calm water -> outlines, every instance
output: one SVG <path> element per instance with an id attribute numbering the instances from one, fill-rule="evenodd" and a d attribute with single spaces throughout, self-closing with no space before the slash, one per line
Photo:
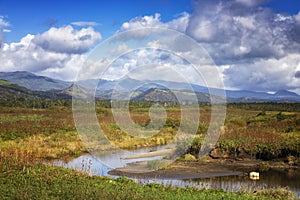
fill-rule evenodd
<path id="1" fill-rule="evenodd" d="M 126 164 L 139 161 L 145 161 L 159 159 L 162 157 L 158 156 L 146 158 L 132 159 L 128 160 L 123 158 L 148 152 L 152 151 L 166 149 L 168 146 L 158 146 L 156 147 L 150 147 L 139 149 L 127 151 L 116 151 L 102 152 L 93 155 L 89 154 L 83 155 L 70 161 L 66 163 L 60 160 L 54 162 L 54 165 L 64 166 L 65 167 L 75 169 L 82 171 L 87 172 L 94 175 L 109 176 L 108 171 L 117 168 L 124 167 Z"/>
<path id="2" fill-rule="evenodd" d="M 152 182 L 175 186 L 184 187 L 188 186 L 198 188 L 219 188 L 230 192 L 245 191 L 253 191 L 258 189 L 262 189 L 282 187 L 287 187 L 296 193 L 300 197 L 300 170 L 287 169 L 283 170 L 272 170 L 260 173 L 260 179 L 255 181 L 251 180 L 246 176 L 230 176 L 200 179 L 191 179 L 187 180 L 173 179 L 137 179 L 136 181 L 142 184 L 144 184 Z M 160 158 L 159 156 L 148 158 L 127 160 L 123 158 L 137 154 L 145 153 L 156 150 L 165 149 L 167 146 L 162 146 L 158 147 L 152 147 L 129 151 L 103 152 L 93 156 L 89 154 L 83 155 L 68 162 L 59 161 L 55 161 L 54 164 L 55 165 L 71 168 L 90 173 L 90 174 L 103 176 L 116 177 L 108 174 L 109 171 L 115 168 L 122 167 L 129 163 L 139 161 L 152 160 Z"/>

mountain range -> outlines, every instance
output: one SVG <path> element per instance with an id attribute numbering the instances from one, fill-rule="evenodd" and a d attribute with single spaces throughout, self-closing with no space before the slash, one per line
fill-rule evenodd
<path id="1" fill-rule="evenodd" d="M 13 83 L 27 88 L 28 89 L 36 91 L 41 91 L 58 90 L 62 90 L 70 86 L 72 83 L 55 79 L 50 78 L 43 76 L 38 76 L 32 73 L 24 71 L 18 71 L 14 72 L 0 72 L 0 79 L 5 80 L 6 80 Z"/>
<path id="2" fill-rule="evenodd" d="M 6 99 L 4 100 L 13 99 L 28 99 L 32 100 L 37 99 L 70 99 L 73 97 L 68 94 L 61 91 L 57 91 L 53 90 L 49 91 L 34 91 L 8 81 L 0 79 L 0 99 Z"/>
<path id="3" fill-rule="evenodd" d="M 15 98 L 44 99 L 71 99 L 72 95 L 73 87 L 77 87 L 81 91 L 87 91 L 85 92 L 81 92 L 85 97 L 86 93 L 91 93 L 97 84 L 96 98 L 101 99 L 119 99 L 130 98 L 137 101 L 176 101 L 178 97 L 182 100 L 187 101 L 194 101 L 193 95 L 195 95 L 199 102 L 210 101 L 211 97 L 222 99 L 221 94 L 225 91 L 215 88 L 208 88 L 200 85 L 160 80 L 154 81 L 145 81 L 137 80 L 126 77 L 120 80 L 98 80 L 94 79 L 79 81 L 75 84 L 72 82 L 64 81 L 43 76 L 39 76 L 29 72 L 23 71 L 18 71 L 14 72 L 0 72 L 0 91 L 1 93 L 0 98 Z M 272 94 L 265 92 L 260 92 L 244 90 L 225 90 L 226 97 L 228 102 L 261 102 L 265 101 L 288 102 L 300 102 L 300 96 L 296 93 L 285 90 L 282 90 Z"/>

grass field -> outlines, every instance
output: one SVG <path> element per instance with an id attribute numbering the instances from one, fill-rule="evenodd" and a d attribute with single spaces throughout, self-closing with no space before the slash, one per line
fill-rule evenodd
<path id="1" fill-rule="evenodd" d="M 268 191 L 262 191 L 255 194 L 236 194 L 215 190 L 203 190 L 172 188 L 152 184 L 141 186 L 127 179 L 120 179 L 114 180 L 101 177 L 92 177 L 72 170 L 56 167 L 46 166 L 39 163 L 49 160 L 58 159 L 71 159 L 87 151 L 77 134 L 72 117 L 72 111 L 70 106 L 56 106 L 42 108 L 0 107 L 0 195 L 0 199 L 36 199 L 42 196 L 51 199 L 65 198 L 72 199 L 108 198 L 113 199 L 249 199 L 268 199 L 285 198 L 292 195 L 286 190 Z M 254 159 L 258 158 L 264 160 L 281 159 L 290 165 L 299 166 L 300 148 L 300 118 L 299 105 L 294 103 L 295 109 L 283 105 L 267 105 L 265 106 L 250 108 L 245 105 L 228 106 L 227 114 L 221 137 L 216 147 L 231 156 L 245 155 Z M 101 126 L 108 138 L 121 148 L 134 148 L 166 144 L 172 140 L 178 129 L 180 122 L 180 109 L 176 107 L 166 107 L 168 119 L 159 133 L 149 138 L 135 138 L 121 130 L 115 122 L 110 109 L 103 107 L 97 107 L 97 116 Z M 134 122 L 144 127 L 149 122 L 148 109 L 131 107 L 131 116 Z M 209 124 L 210 116 L 209 107 L 201 107 L 200 125 L 197 131 L 198 138 L 204 137 Z M 201 139 L 196 139 L 186 152 L 196 155 L 201 145 Z"/>

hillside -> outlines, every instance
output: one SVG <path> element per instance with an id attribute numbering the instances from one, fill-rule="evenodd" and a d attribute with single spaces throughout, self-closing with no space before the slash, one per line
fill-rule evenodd
<path id="1" fill-rule="evenodd" d="M 184 103 L 203 102 L 209 102 L 211 101 L 211 97 L 213 97 L 215 102 L 224 102 L 221 97 L 216 96 L 207 94 L 208 93 L 194 92 L 186 90 L 180 90 L 182 91 L 177 90 L 161 89 L 153 88 L 143 92 L 132 99 L 132 100 L 137 101 L 146 101 L 167 102 L 179 102 Z"/>
<path id="2" fill-rule="evenodd" d="M 38 76 L 32 73 L 24 71 L 18 71 L 14 72 L 0 72 L 0 79 L 5 80 L 6 80 L 13 83 L 27 88 L 28 89 L 36 91 L 44 91 L 57 90 L 61 90 L 66 88 L 70 86 L 72 84 L 69 82 L 63 81 L 46 77 L 44 76 Z"/>
<path id="3" fill-rule="evenodd" d="M 0 99 L 26 99 L 70 99 L 71 97 L 70 95 L 58 92 L 59 91 L 33 91 L 26 88 L 10 82 L 5 80 L 0 80 Z"/>

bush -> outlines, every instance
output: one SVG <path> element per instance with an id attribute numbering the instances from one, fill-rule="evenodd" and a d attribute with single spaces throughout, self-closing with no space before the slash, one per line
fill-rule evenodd
<path id="1" fill-rule="evenodd" d="M 259 163 L 259 171 L 268 171 L 270 168 L 270 164 L 267 162 L 262 161 L 262 162 Z"/>
<path id="2" fill-rule="evenodd" d="M 196 160 L 195 156 L 190 154 L 185 154 L 184 156 L 184 160 L 187 161 L 192 161 Z"/>
<path id="3" fill-rule="evenodd" d="M 265 116 L 266 114 L 266 112 L 264 111 L 261 112 L 256 115 L 259 116 Z"/>
<path id="4" fill-rule="evenodd" d="M 147 167 L 152 170 L 156 170 L 164 168 L 168 166 L 169 164 L 167 161 L 163 160 L 152 160 L 147 162 Z"/>
<path id="5" fill-rule="evenodd" d="M 281 121 L 285 119 L 285 116 L 281 113 L 283 112 L 280 112 L 276 115 L 277 121 Z"/>

